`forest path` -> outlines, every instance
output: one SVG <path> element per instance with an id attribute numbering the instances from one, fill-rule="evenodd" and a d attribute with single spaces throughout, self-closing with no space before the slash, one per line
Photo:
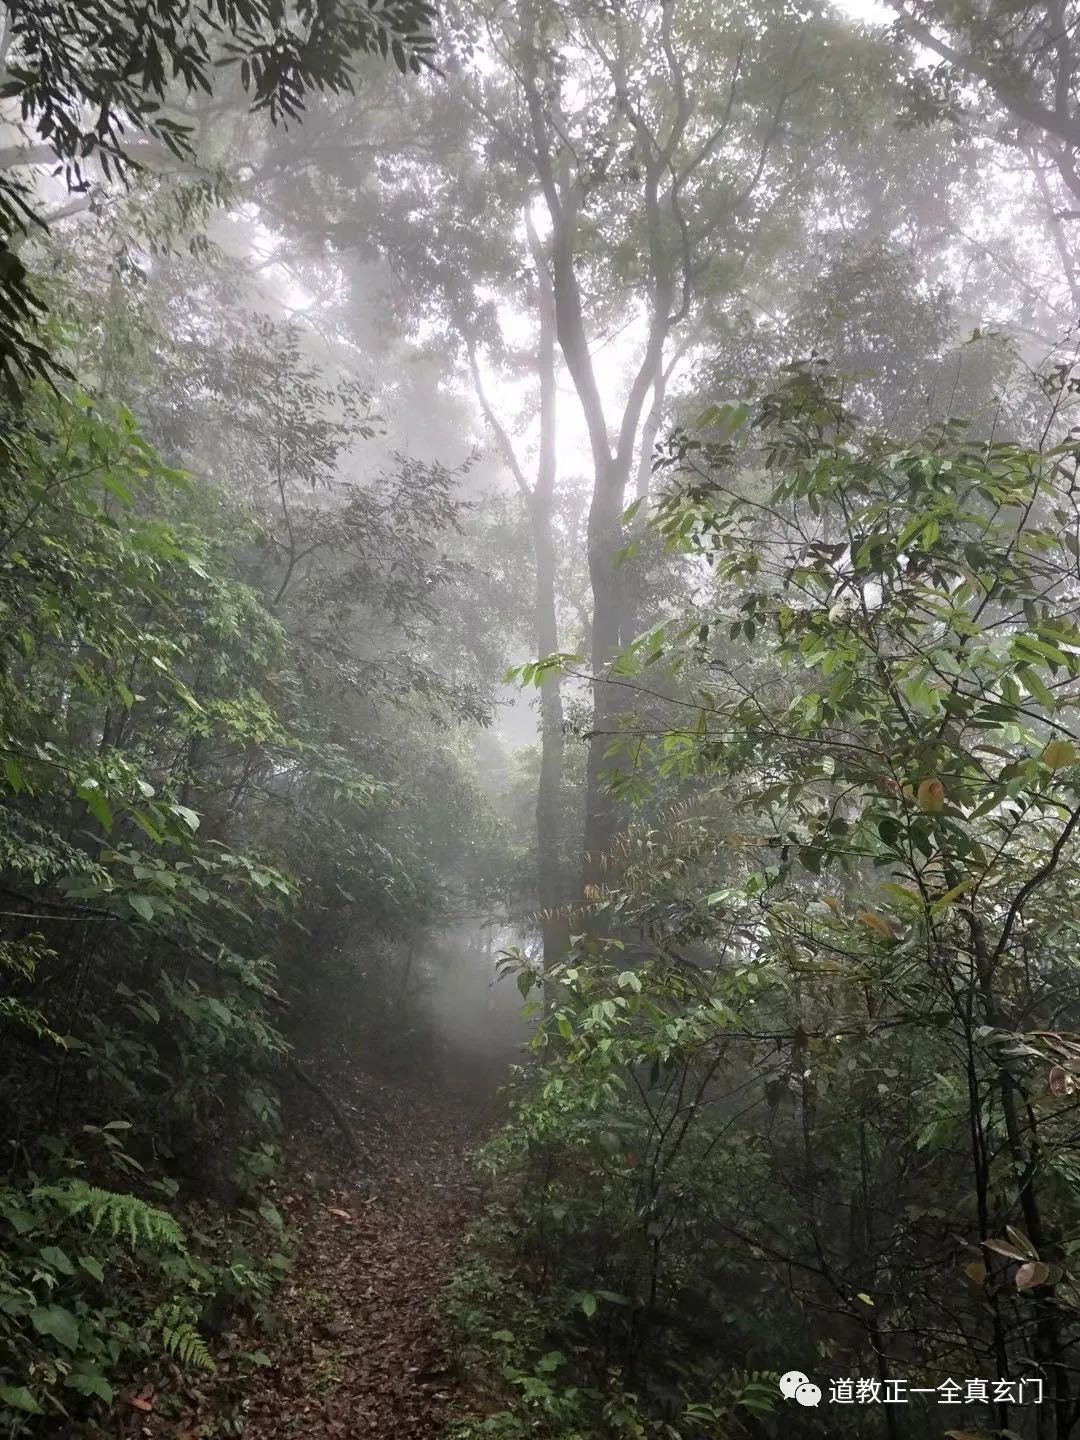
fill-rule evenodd
<path id="1" fill-rule="evenodd" d="M 243 1417 L 243 1440 L 331 1440 L 436 1440 L 455 1400 L 455 1377 L 436 1303 L 460 1253 L 468 1225 L 481 1209 L 482 1191 L 469 1154 L 492 1125 L 490 1073 L 475 1086 L 465 1079 L 450 1087 L 439 1076 L 399 1083 L 360 1075 L 339 1100 L 370 1162 L 365 1166 L 331 1159 L 344 1149 L 330 1119 L 305 1101 L 290 1146 L 289 1178 L 278 1202 L 298 1240 L 297 1262 L 272 1304 L 279 1319 L 273 1335 L 257 1341 L 272 1364 L 247 1375 L 234 1414 Z M 208 1433 L 195 1427 L 206 1418 L 205 1396 L 201 1415 L 189 1416 L 180 1436 Z"/>
<path id="2" fill-rule="evenodd" d="M 312 1168 L 334 1139 L 309 1133 L 292 1157 L 302 1189 L 288 1199 L 289 1220 L 301 1241 L 298 1261 L 278 1299 L 283 1325 L 263 1387 L 248 1399 L 245 1440 L 288 1440 L 301 1436 L 433 1440 L 444 1426 L 454 1395 L 454 1380 L 436 1303 L 459 1254 L 468 1223 L 480 1207 L 481 1191 L 468 1155 L 485 1128 L 485 1114 L 469 1094 L 417 1082 L 404 1086 L 366 1079 L 348 1099 L 357 1134 L 370 1160 L 369 1167 L 344 1167 L 329 1177 Z"/>

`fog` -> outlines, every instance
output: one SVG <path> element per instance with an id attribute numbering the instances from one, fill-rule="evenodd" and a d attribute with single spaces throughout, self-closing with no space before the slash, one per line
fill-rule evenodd
<path id="1" fill-rule="evenodd" d="M 520 944 L 520 936 L 506 927 L 490 924 L 482 928 L 465 924 L 438 936 L 422 950 L 418 964 L 425 983 L 425 1019 L 452 1057 L 462 1056 L 466 1062 L 482 1062 L 498 1079 L 500 1067 L 520 1062 L 531 1030 L 521 1013 L 522 997 L 512 977 L 500 974 L 500 957 L 510 945 Z M 536 952 L 538 936 L 525 948 Z"/>
<path id="2" fill-rule="evenodd" d="M 1071 1439 L 1079 1432 L 1080 1025 L 1075 982 L 1080 884 L 1080 374 L 1080 5 L 875 0 L 6 0 L 0 11 L 0 1428 L 6 1436 L 397 1440 Z"/>

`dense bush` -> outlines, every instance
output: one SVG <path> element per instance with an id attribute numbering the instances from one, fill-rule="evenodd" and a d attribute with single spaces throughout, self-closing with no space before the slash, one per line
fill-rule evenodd
<path id="1" fill-rule="evenodd" d="M 216 502 L 161 461 L 124 410 L 109 424 L 84 395 L 66 399 L 44 388 L 8 425 L 8 452 L 0 482 L 3 743 L 2 886 L 5 900 L 0 1021 L 3 1031 L 3 1266 L 0 1272 L 0 1397 L 9 1429 L 21 1415 L 68 1415 L 80 1395 L 111 1399 L 110 1372 L 136 1355 L 171 1354 L 186 1364 L 212 1365 L 197 1326 L 227 1293 L 254 1300 L 287 1262 L 266 1243 L 282 1225 L 271 1205 L 260 1222 L 251 1186 L 272 1153 L 277 1100 L 269 1077 L 285 1046 L 270 1012 L 275 990 L 265 941 L 293 887 L 279 869 L 207 832 L 191 800 L 203 757 L 287 737 L 274 712 L 274 684 L 285 658 L 284 634 L 253 591 L 237 579 L 226 551 L 200 524 Z M 182 1192 L 247 1195 L 253 1206 L 232 1233 L 189 1242 L 173 1214 Z"/>

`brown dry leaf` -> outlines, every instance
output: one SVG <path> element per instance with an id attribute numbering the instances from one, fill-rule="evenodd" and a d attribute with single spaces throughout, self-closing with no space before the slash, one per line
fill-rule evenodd
<path id="1" fill-rule="evenodd" d="M 1055 739 L 1047 744 L 1040 758 L 1049 769 L 1056 769 L 1075 764 L 1080 757 L 1076 747 L 1071 741 L 1063 739 Z"/>
<path id="2" fill-rule="evenodd" d="M 892 940 L 896 938 L 895 928 L 881 917 L 869 911 L 860 911 L 856 917 L 859 923 L 879 934 Z"/>
<path id="3" fill-rule="evenodd" d="M 1027 1262 L 1020 1266 L 1015 1277 L 1015 1282 L 1017 1290 L 1032 1288 L 1046 1283 L 1050 1275 L 1050 1268 L 1044 1261 Z"/>
<path id="4" fill-rule="evenodd" d="M 988 1239 L 981 1242 L 984 1247 L 1013 1260 L 1022 1262 L 1027 1258 L 1023 1252 L 1013 1245 L 1004 1240 L 994 1239 Z"/>
<path id="5" fill-rule="evenodd" d="M 943 783 L 938 778 L 929 778 L 920 783 L 917 793 L 917 801 L 919 808 L 928 813 L 938 813 L 943 809 L 945 797 L 945 791 Z"/>
<path id="6" fill-rule="evenodd" d="M 1080 1044 L 1076 1043 L 1075 1037 L 1069 1038 L 1059 1032 L 1035 1031 L 1031 1034 L 1037 1038 L 1044 1039 L 1049 1047 L 1069 1060 L 1080 1060 Z"/>
<path id="7" fill-rule="evenodd" d="M 1021 1251 L 1025 1259 L 1035 1260 L 1039 1259 L 1038 1251 L 1027 1236 L 1012 1226 L 1006 1225 L 1006 1234 L 1010 1242 Z"/>

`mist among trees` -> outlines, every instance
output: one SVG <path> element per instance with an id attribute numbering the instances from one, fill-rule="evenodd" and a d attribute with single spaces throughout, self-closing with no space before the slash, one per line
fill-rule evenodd
<path id="1" fill-rule="evenodd" d="M 4 1436 L 406 1440 L 1076 1440 L 1080 1418 L 1080 6 L 940 0 L 6 0 L 0 18 L 0 1424 Z"/>

